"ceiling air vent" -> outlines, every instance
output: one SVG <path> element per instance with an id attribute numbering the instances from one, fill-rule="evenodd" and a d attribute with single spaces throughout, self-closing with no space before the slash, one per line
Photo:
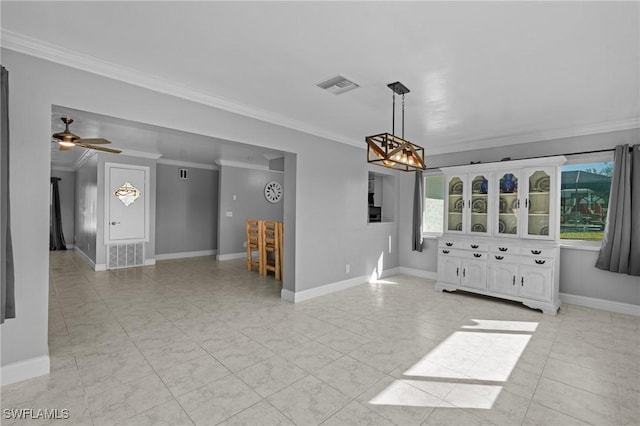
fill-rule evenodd
<path id="1" fill-rule="evenodd" d="M 317 86 L 330 92 L 336 95 L 341 94 L 350 90 L 360 87 L 355 83 L 349 80 L 342 76 L 337 76 L 330 79 L 320 83 Z"/>

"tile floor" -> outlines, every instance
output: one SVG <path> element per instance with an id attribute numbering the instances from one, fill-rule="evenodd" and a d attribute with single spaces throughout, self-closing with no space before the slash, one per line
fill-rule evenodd
<path id="1" fill-rule="evenodd" d="M 565 304 L 556 318 L 514 304 L 475 296 L 434 292 L 432 281 L 406 276 L 396 276 L 295 305 L 279 299 L 280 283 L 245 270 L 243 261 L 216 262 L 212 257 L 158 262 L 157 266 L 107 272 L 92 272 L 72 251 L 51 254 L 51 276 L 49 338 L 52 374 L 1 388 L 1 408 L 68 409 L 70 417 L 64 424 L 89 425 L 194 425 L 457 425 L 502 424 L 507 425 L 640 424 L 640 319 Z M 2 425 L 24 424 L 2 417 Z M 31 424 L 45 425 L 49 422 L 35 419 Z"/>

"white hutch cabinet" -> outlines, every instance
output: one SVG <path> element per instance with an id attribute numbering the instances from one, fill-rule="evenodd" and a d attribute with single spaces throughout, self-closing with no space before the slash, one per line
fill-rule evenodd
<path id="1" fill-rule="evenodd" d="M 462 290 L 519 301 L 526 305 L 555 315 L 560 305 L 558 285 L 559 275 L 559 249 L 560 167 L 566 160 L 563 156 L 526 160 L 520 160 L 442 168 L 445 178 L 445 232 L 439 241 L 437 290 Z"/>

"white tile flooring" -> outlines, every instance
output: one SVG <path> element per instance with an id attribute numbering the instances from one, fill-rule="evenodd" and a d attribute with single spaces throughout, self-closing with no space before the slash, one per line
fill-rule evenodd
<path id="1" fill-rule="evenodd" d="M 503 424 L 507 425 L 640 424 L 640 319 L 565 304 L 556 318 L 514 304 L 475 296 L 434 292 L 431 280 L 397 276 L 295 305 L 279 299 L 280 283 L 246 270 L 243 261 L 218 262 L 210 258 L 158 262 L 157 266 L 98 273 L 91 271 L 72 251 L 51 254 L 51 274 L 49 338 L 52 374 L 1 388 L 1 408 L 69 409 L 70 419 L 59 423 L 83 425 L 192 425 L 448 425 Z M 2 417 L 2 425 L 25 424 Z M 29 424 L 47 425 L 46 420 L 32 420 Z"/>

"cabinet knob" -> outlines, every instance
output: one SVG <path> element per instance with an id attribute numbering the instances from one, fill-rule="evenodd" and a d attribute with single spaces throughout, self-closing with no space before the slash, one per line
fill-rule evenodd
<path id="1" fill-rule="evenodd" d="M 448 250 L 443 249 L 442 252 L 444 254 L 448 254 L 451 252 Z"/>
<path id="2" fill-rule="evenodd" d="M 506 247 L 498 247 L 499 251 L 504 252 L 505 252 L 509 249 Z"/>
<path id="3" fill-rule="evenodd" d="M 479 258 L 482 256 L 480 253 L 473 253 L 474 257 Z"/>
<path id="4" fill-rule="evenodd" d="M 538 255 L 542 253 L 541 250 L 531 250 L 531 253 L 535 255 Z"/>
<path id="5" fill-rule="evenodd" d="M 453 243 L 449 242 L 444 243 L 447 244 L 445 245 L 450 247 L 453 246 Z"/>
<path id="6" fill-rule="evenodd" d="M 545 260 L 541 260 L 535 259 L 535 263 L 541 265 L 545 263 Z"/>
<path id="7" fill-rule="evenodd" d="M 471 248 L 476 249 L 480 246 L 476 244 L 471 244 L 471 246 L 470 244 Z"/>
<path id="8" fill-rule="evenodd" d="M 495 259 L 498 260 L 502 260 L 505 258 L 502 256 L 495 255 Z"/>

